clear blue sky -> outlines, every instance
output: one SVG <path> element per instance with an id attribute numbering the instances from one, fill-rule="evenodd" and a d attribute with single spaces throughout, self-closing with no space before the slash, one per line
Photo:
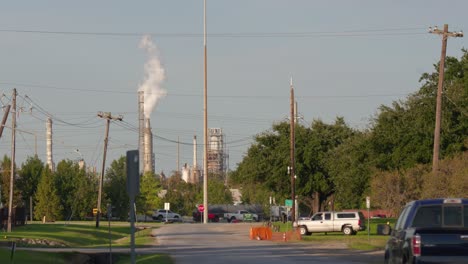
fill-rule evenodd
<path id="1" fill-rule="evenodd" d="M 421 73 L 432 72 L 440 57 L 441 37 L 426 32 L 429 26 L 448 24 L 451 31 L 468 29 L 468 2 L 462 0 L 445 2 L 428 0 L 396 1 L 220 0 L 207 0 L 208 52 L 208 97 L 209 127 L 223 128 L 228 145 L 230 169 L 235 169 L 252 141 L 253 136 L 271 128 L 272 122 L 285 120 L 289 115 L 289 78 L 293 76 L 299 111 L 305 126 L 317 118 L 330 123 L 338 116 L 343 116 L 348 124 L 359 129 L 365 129 L 382 104 L 387 105 L 418 90 Z M 36 133 L 39 157 L 46 162 L 44 110 L 54 116 L 54 160 L 77 159 L 80 155 L 73 150 L 78 149 L 89 166 L 101 168 L 105 122 L 96 116 L 99 110 L 124 116 L 124 124 L 111 123 L 107 164 L 137 146 L 138 135 L 131 127 L 137 127 L 137 90 L 144 78 L 144 65 L 148 56 L 138 46 L 143 34 L 151 34 L 167 74 L 163 87 L 168 92 L 151 114 L 153 133 L 161 138 L 155 139 L 156 171 L 168 174 L 176 168 L 177 140 L 191 144 L 194 133 L 202 144 L 203 127 L 203 0 L 169 1 L 5 1 L 0 5 L 0 93 L 7 95 L 1 99 L 2 105 L 10 102 L 13 87 L 18 89 L 18 105 L 24 108 L 18 115 L 18 129 Z M 34 136 L 20 132 L 17 136 L 17 163 L 22 164 L 26 157 L 34 154 Z M 450 38 L 446 55 L 459 57 L 467 38 Z M 11 132 L 6 128 L 0 142 L 0 157 L 11 154 Z M 192 163 L 192 146 L 181 144 L 180 149 L 180 164 Z M 203 150 L 199 146 L 199 165 Z M 30 101 L 36 102 L 30 113 Z"/>

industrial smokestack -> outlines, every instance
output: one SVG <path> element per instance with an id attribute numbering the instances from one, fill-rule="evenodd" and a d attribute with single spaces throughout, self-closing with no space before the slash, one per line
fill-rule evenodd
<path id="1" fill-rule="evenodd" d="M 46 128 L 46 135 L 47 151 L 46 149 L 47 157 L 47 164 L 48 164 L 51 171 L 54 172 L 55 170 L 54 161 L 53 163 L 52 144 L 52 119 L 50 118 L 47 119 Z"/>
<path id="2" fill-rule="evenodd" d="M 196 168 L 197 168 L 197 140 L 196 135 L 194 135 L 193 142 L 193 149 L 194 153 L 193 154 L 193 167 Z"/>
<path id="3" fill-rule="evenodd" d="M 144 136 L 144 172 L 153 172 L 153 154 L 152 156 L 153 150 L 153 145 L 151 128 L 149 119 L 146 119 L 146 124 Z"/>
<path id="4" fill-rule="evenodd" d="M 138 108 L 139 128 L 139 158 L 140 156 L 139 162 L 140 174 L 143 170 L 144 165 L 143 167 L 144 161 L 143 163 L 144 151 L 145 144 L 144 141 L 144 124 L 145 126 L 144 119 L 144 91 L 138 91 Z"/>
<path id="5" fill-rule="evenodd" d="M 193 166 L 190 181 L 192 183 L 197 183 L 198 181 L 198 173 L 197 156 L 197 140 L 196 135 L 194 135 L 193 142 Z"/>

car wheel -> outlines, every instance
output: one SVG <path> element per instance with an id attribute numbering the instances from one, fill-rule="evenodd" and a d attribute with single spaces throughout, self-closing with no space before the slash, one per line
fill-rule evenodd
<path id="1" fill-rule="evenodd" d="M 215 216 L 214 221 L 215 222 L 219 222 L 219 216 Z"/>
<path id="2" fill-rule="evenodd" d="M 343 230 L 343 234 L 347 235 L 351 235 L 353 232 L 353 231 L 352 227 L 348 226 L 344 226 L 342 232 Z"/>
<path id="3" fill-rule="evenodd" d="M 163 220 L 163 216 L 162 215 L 158 215 L 157 218 L 160 222 L 161 221 Z"/>
<path id="4" fill-rule="evenodd" d="M 232 216 L 234 217 L 231 217 L 230 222 L 232 222 L 236 220 L 236 217 Z"/>
<path id="5" fill-rule="evenodd" d="M 259 221 L 257 219 L 257 218 L 254 217 L 253 220 L 255 222 Z"/>
<path id="6" fill-rule="evenodd" d="M 299 231 L 300 229 L 300 234 L 303 235 L 310 235 L 310 233 L 308 231 L 306 226 L 300 226 Z"/>

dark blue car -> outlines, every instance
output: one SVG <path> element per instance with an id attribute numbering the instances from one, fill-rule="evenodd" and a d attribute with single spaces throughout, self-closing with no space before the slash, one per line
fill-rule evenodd
<path id="1" fill-rule="evenodd" d="M 468 263 L 468 199 L 459 198 L 417 200 L 409 203 L 405 206 L 397 221 L 385 248 L 385 263 Z"/>

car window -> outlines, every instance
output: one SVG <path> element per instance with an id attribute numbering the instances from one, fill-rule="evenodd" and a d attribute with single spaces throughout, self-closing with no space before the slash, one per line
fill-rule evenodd
<path id="1" fill-rule="evenodd" d="M 355 218 L 355 214 L 353 213 L 338 213 L 337 216 L 337 218 Z"/>
<path id="2" fill-rule="evenodd" d="M 461 226 L 463 225 L 462 218 L 462 207 L 460 206 L 444 206 L 443 209 L 443 222 L 445 226 Z"/>
<path id="3" fill-rule="evenodd" d="M 442 214 L 441 205 L 433 205 L 429 206 L 423 206 L 419 208 L 418 208 L 411 225 L 413 227 L 441 227 L 442 223 Z"/>
<path id="4" fill-rule="evenodd" d="M 325 220 L 331 220 L 331 214 L 329 213 L 325 213 L 324 216 L 325 216 Z"/>
<path id="5" fill-rule="evenodd" d="M 410 210 L 409 211 L 410 206 L 406 206 L 403 210 L 398 219 L 395 226 L 395 230 L 399 230 L 403 228 L 404 222 Z"/>
<path id="6" fill-rule="evenodd" d="M 316 214 L 313 218 L 312 220 L 322 220 L 322 213 L 318 213 L 320 214 Z"/>

